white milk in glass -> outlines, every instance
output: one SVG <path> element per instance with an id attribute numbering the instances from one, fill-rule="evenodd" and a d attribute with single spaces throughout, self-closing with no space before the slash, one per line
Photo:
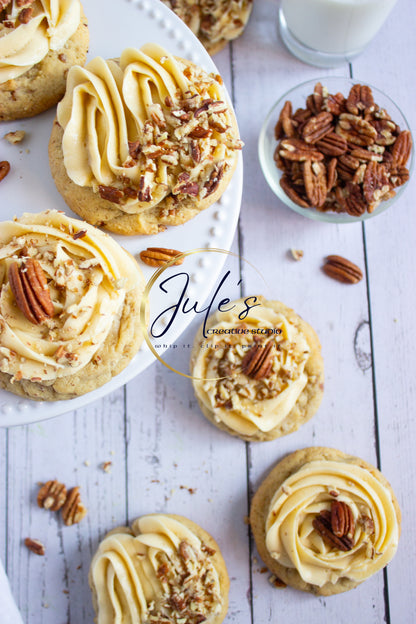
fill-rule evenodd
<path id="1" fill-rule="evenodd" d="M 314 50 L 335 55 L 346 55 L 358 53 L 371 41 L 381 27 L 397 0 L 282 0 L 281 9 L 289 31 L 300 43 Z"/>

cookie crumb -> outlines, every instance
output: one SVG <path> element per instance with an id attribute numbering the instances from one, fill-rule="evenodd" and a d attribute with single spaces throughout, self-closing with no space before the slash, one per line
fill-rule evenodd
<path id="1" fill-rule="evenodd" d="M 22 130 L 17 130 L 19 131 L 9 132 L 4 135 L 4 139 L 5 139 L 11 144 L 17 144 L 23 141 L 24 138 L 26 133 Z"/>
<path id="2" fill-rule="evenodd" d="M 112 463 L 111 461 L 105 461 L 107 462 L 103 462 L 100 467 L 104 472 L 108 473 L 111 471 Z"/>
<path id="3" fill-rule="evenodd" d="M 291 248 L 290 251 L 290 253 L 292 257 L 295 261 L 299 261 L 303 258 L 304 254 L 303 250 Z"/>

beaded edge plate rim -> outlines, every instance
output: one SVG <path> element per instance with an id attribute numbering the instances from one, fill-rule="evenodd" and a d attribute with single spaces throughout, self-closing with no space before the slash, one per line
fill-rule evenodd
<path id="1" fill-rule="evenodd" d="M 139 251 L 155 244 L 186 251 L 190 248 L 186 241 L 193 240 L 192 248 L 211 248 L 230 249 L 239 217 L 243 180 L 242 154 L 231 182 L 218 202 L 187 223 L 169 228 L 156 236 L 134 236 L 130 237 L 112 236 L 130 252 L 137 256 Z M 157 42 L 177 56 L 183 56 L 200 65 L 208 71 L 219 73 L 211 58 L 198 40 L 183 22 L 159 0 L 124 0 L 119 9 L 119 18 L 133 19 L 127 22 L 138 41 L 135 45 L 124 31 L 120 51 L 128 45 L 138 47 L 149 41 L 148 33 L 156 31 L 159 37 Z M 157 360 L 144 341 L 141 349 L 125 369 L 107 383 L 93 391 L 72 399 L 53 402 L 25 399 L 0 388 L 0 427 L 6 427 L 35 423 L 82 408 L 121 387 Z M 186 261 L 191 283 L 186 293 L 201 302 L 207 298 L 225 261 L 226 254 L 210 254 L 212 259 L 188 257 Z M 112 56 L 110 48 L 108 55 L 104 53 L 102 42 L 107 25 L 111 27 L 110 7 L 99 6 L 92 0 L 83 0 L 84 9 L 88 19 L 92 45 L 88 60 L 100 54 L 108 58 Z M 49 111 L 35 118 L 1 124 L 1 136 L 10 131 L 23 128 L 29 135 L 50 130 L 55 111 Z M 42 196 L 38 199 L 39 205 L 33 205 L 34 192 L 30 191 L 32 212 L 55 208 L 77 218 L 69 209 L 54 187 L 52 179 L 44 181 L 48 187 L 47 206 L 42 203 Z M 36 156 L 36 150 L 21 149 L 19 158 L 21 167 L 5 189 L 13 192 L 25 177 L 31 182 L 27 171 Z M 170 334 L 170 342 L 178 339 L 192 320 L 185 317 Z M 19 199 L 9 208 L 9 214 L 2 215 L 2 221 L 28 210 L 19 210 L 15 207 Z M 16 158 L 16 146 L 4 146 L 4 158 Z M 154 273 L 154 269 L 140 264 L 146 283 Z M 94 34 L 93 16 L 100 9 L 100 31 Z M 151 296 L 150 303 L 157 305 L 157 298 Z M 160 348 L 157 353 L 162 354 L 166 349 Z M 50 167 L 46 161 L 47 173 Z M 132 17 L 138 17 L 137 23 Z"/>

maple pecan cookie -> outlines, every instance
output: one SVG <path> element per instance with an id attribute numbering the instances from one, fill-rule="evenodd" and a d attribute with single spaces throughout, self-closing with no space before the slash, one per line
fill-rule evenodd
<path id="1" fill-rule="evenodd" d="M 196 335 L 191 356 L 191 368 L 193 387 L 201 409 L 205 416 L 220 429 L 248 441 L 268 441 L 295 431 L 315 414 L 323 397 L 323 363 L 319 340 L 313 329 L 291 309 L 278 301 L 268 301 L 261 297 L 250 297 L 229 303 L 227 312 L 218 311 L 209 318 L 204 330 L 203 325 Z M 247 306 L 253 306 L 247 313 Z"/>
<path id="2" fill-rule="evenodd" d="M 143 287 L 143 279 L 136 261 L 109 236 L 84 222 L 70 218 L 56 211 L 48 211 L 38 214 L 24 214 L 21 218 L 0 224 L 0 387 L 27 398 L 46 400 L 68 399 L 88 392 L 104 384 L 124 368 L 138 351 L 143 337 L 140 326 L 140 304 Z"/>
<path id="3" fill-rule="evenodd" d="M 66 95 L 58 107 L 57 121 L 53 127 L 49 149 L 51 170 L 57 187 L 72 210 L 91 223 L 121 234 L 155 234 L 167 227 L 184 223 L 218 200 L 230 181 L 242 146 L 232 108 L 227 102 L 221 79 L 218 75 L 209 74 L 187 61 L 174 57 L 156 44 L 148 44 L 139 49 L 125 49 L 118 61 L 95 58 L 85 68 L 75 67 L 69 72 Z"/>
<path id="4" fill-rule="evenodd" d="M 174 11 L 186 24 L 199 39 L 210 54 L 214 54 L 221 50 L 228 42 L 234 40 L 242 34 L 250 16 L 254 0 L 162 0 L 162 2 Z"/>
<path id="5" fill-rule="evenodd" d="M 73 64 L 81 65 L 85 63 L 89 40 L 87 23 L 79 0 L 0 0 L 0 120 L 10 120 L 34 116 L 56 104 L 64 96 L 67 71 Z"/>
<path id="6" fill-rule="evenodd" d="M 396 552 L 400 533 L 401 514 L 396 498 L 390 485 L 377 469 L 363 460 L 334 449 L 322 447 L 311 447 L 291 453 L 276 465 L 260 486 L 253 498 L 250 515 L 250 523 L 259 553 L 270 570 L 282 581 L 298 589 L 320 595 L 330 595 L 343 592 L 353 588 L 387 565 Z"/>
<path id="7" fill-rule="evenodd" d="M 114 529 L 101 541 L 90 566 L 89 581 L 92 592 L 97 624 L 121 622 L 125 624 L 146 624 L 168 622 L 172 624 L 219 624 L 224 620 L 228 607 L 229 580 L 224 560 L 214 539 L 198 525 L 183 516 L 167 514 L 151 514 L 136 519 L 130 527 L 121 527 Z"/>

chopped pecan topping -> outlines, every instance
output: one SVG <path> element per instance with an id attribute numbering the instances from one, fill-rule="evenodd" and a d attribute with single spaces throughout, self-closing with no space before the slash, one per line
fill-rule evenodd
<path id="1" fill-rule="evenodd" d="M 86 516 L 87 510 L 81 501 L 81 499 L 79 491 L 80 487 L 74 487 L 68 492 L 66 501 L 61 511 L 63 520 L 65 525 L 70 526 L 74 524 L 78 523 Z"/>
<path id="2" fill-rule="evenodd" d="M 21 10 L 19 14 L 19 20 L 22 24 L 26 24 L 32 19 L 33 13 L 33 9 L 32 7 L 28 7 Z"/>
<path id="3" fill-rule="evenodd" d="M 273 343 L 271 341 L 265 344 L 255 344 L 245 356 L 242 361 L 241 368 L 243 373 L 247 376 L 257 380 L 268 377 L 271 371 L 273 362 Z"/>
<path id="4" fill-rule="evenodd" d="M 86 236 L 87 232 L 86 230 L 79 230 L 73 235 L 73 239 L 76 240 L 80 238 L 82 238 Z"/>
<path id="5" fill-rule="evenodd" d="M 119 204 L 123 196 L 123 191 L 115 187 L 103 185 L 99 185 L 98 190 L 101 198 L 116 204 Z"/>
<path id="6" fill-rule="evenodd" d="M 358 283 L 363 277 L 361 269 L 356 265 L 350 261 L 338 255 L 331 255 L 326 258 L 326 262 L 322 268 L 323 270 L 328 276 L 341 282 L 351 284 Z"/>
<path id="7" fill-rule="evenodd" d="M 20 310 L 29 321 L 34 324 L 39 324 L 47 319 L 52 317 L 54 313 L 54 307 L 50 297 L 50 293 L 48 287 L 46 277 L 41 266 L 37 260 L 28 257 L 23 263 L 13 262 L 9 268 L 9 284 L 17 305 Z"/>
<path id="8" fill-rule="evenodd" d="M 155 247 L 150 247 L 145 250 L 140 252 L 140 257 L 143 262 L 148 265 L 154 267 L 166 265 L 170 261 L 183 253 L 177 250 Z M 176 260 L 172 265 L 179 265 L 183 263 L 184 259 L 183 257 Z"/>
<path id="9" fill-rule="evenodd" d="M 43 543 L 36 539 L 34 539 L 27 537 L 24 541 L 25 546 L 33 553 L 41 556 L 45 555 L 45 547 Z"/>
<path id="10" fill-rule="evenodd" d="M 67 495 L 66 486 L 56 480 L 49 480 L 40 489 L 37 496 L 37 502 L 39 507 L 52 511 L 57 511 L 64 505 Z"/>

